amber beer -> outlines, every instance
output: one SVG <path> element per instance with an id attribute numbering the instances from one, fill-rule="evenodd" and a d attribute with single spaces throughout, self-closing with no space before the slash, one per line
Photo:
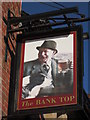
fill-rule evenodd
<path id="1" fill-rule="evenodd" d="M 58 60 L 58 72 L 65 71 L 66 69 L 70 69 L 71 65 L 72 62 L 69 60 Z"/>

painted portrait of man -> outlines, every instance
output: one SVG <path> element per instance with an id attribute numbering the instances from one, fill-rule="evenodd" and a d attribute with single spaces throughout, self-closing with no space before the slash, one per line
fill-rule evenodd
<path id="1" fill-rule="evenodd" d="M 63 38 L 58 38 L 50 39 L 34 42 L 25 43 L 24 63 L 23 75 L 22 90 L 22 98 L 25 99 L 33 98 L 38 97 L 43 97 L 55 95 L 72 93 L 73 89 L 73 36 L 72 34 L 67 37 Z"/>

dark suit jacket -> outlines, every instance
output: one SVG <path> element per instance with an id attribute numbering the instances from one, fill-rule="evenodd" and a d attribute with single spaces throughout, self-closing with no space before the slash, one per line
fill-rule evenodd
<path id="1" fill-rule="evenodd" d="M 35 60 L 24 63 L 24 66 L 23 77 L 33 74 L 38 74 L 36 73 L 42 72 L 41 69 L 41 64 L 39 60 L 37 59 Z M 57 65 L 57 61 L 53 59 L 52 58 L 51 65 L 53 78 L 55 78 L 58 71 Z"/>
<path id="2" fill-rule="evenodd" d="M 57 95 L 55 94 L 66 93 L 71 93 L 73 90 L 72 91 L 73 87 L 73 74 L 72 70 L 70 70 L 66 73 L 63 75 L 63 73 L 58 73 L 58 62 L 54 59 L 53 58 L 51 64 L 52 72 L 52 76 L 53 80 L 52 84 L 56 87 L 55 88 L 51 88 L 51 87 L 41 89 L 39 96 L 41 95 L 42 96 L 47 95 L 45 96 L 54 94 Z M 42 76 L 40 73 L 44 71 L 41 69 L 41 64 L 37 58 L 37 60 L 31 61 L 24 63 L 24 66 L 23 77 L 30 75 L 30 84 L 29 84 L 25 87 L 29 90 L 31 90 L 34 86 L 39 85 L 43 83 L 44 79 L 45 76 Z"/>

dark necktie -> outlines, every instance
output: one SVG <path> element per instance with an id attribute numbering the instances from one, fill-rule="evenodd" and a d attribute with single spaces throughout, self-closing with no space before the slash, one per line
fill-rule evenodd
<path id="1" fill-rule="evenodd" d="M 50 68 L 48 64 L 44 64 L 43 67 L 44 70 L 48 73 L 48 72 Z"/>

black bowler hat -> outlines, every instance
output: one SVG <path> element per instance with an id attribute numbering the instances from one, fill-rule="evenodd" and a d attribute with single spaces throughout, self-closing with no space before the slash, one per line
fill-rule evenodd
<path id="1" fill-rule="evenodd" d="M 56 44 L 56 43 L 57 42 L 53 41 L 49 40 L 51 41 L 44 41 L 44 43 L 40 46 L 39 46 L 35 48 L 39 50 L 41 48 L 47 48 L 55 51 L 55 55 L 57 53 Z"/>

